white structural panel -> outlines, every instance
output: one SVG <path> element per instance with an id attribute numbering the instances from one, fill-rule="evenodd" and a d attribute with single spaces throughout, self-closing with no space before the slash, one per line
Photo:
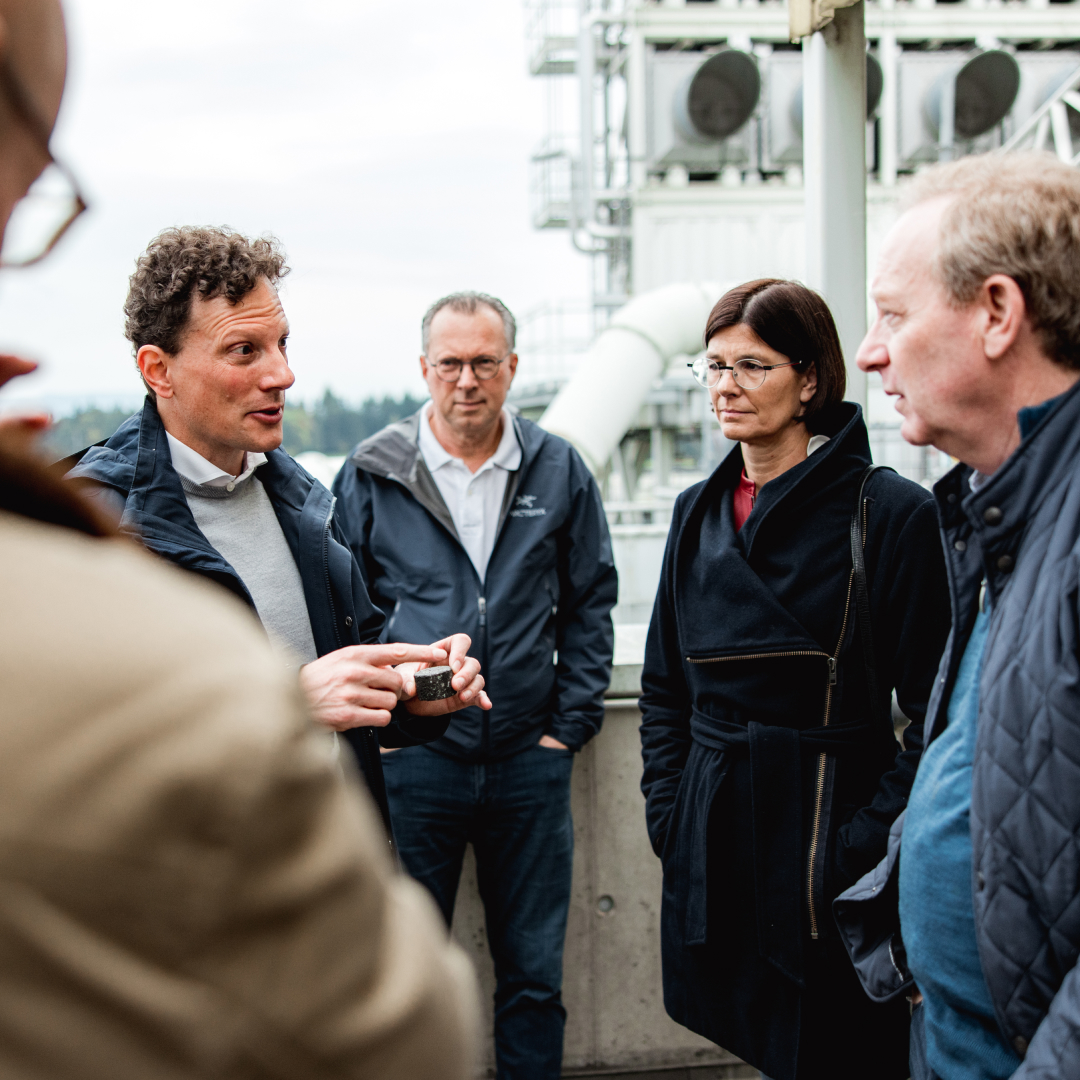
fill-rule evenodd
<path id="1" fill-rule="evenodd" d="M 680 281 L 699 280 L 738 282 L 760 277 L 780 277 L 806 281 L 803 188 L 769 184 L 727 189 L 715 184 L 670 190 L 658 184 L 641 190 L 635 194 L 633 221 L 633 277 L 636 289 L 649 290 Z M 882 240 L 898 214 L 898 201 L 904 190 L 903 180 L 898 187 L 869 186 L 867 194 L 867 268 L 871 277 Z M 867 289 L 854 286 L 864 298 Z"/>
<path id="2" fill-rule="evenodd" d="M 802 189 L 770 184 L 727 189 L 715 184 L 669 189 L 658 185 L 635 192 L 633 218 L 633 279 L 635 292 L 643 292 L 678 281 L 706 280 L 737 282 L 765 276 L 801 278 L 806 274 Z"/>

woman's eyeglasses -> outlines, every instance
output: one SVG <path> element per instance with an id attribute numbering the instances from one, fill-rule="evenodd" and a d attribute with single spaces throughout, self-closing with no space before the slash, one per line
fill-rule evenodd
<path id="1" fill-rule="evenodd" d="M 744 389 L 756 389 L 762 385 L 769 371 L 779 368 L 798 365 L 796 361 L 782 364 L 767 365 L 750 358 L 739 359 L 734 365 L 725 365 L 712 358 L 702 356 L 687 365 L 691 370 L 696 381 L 705 388 L 711 389 L 719 383 L 725 371 L 730 371 L 735 382 Z"/>

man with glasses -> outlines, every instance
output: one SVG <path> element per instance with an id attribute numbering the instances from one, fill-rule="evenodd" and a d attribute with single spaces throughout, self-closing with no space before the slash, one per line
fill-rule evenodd
<path id="1" fill-rule="evenodd" d="M 517 367 L 514 318 L 502 302 L 486 294 L 462 291 L 437 301 L 423 317 L 421 371 L 432 397 L 412 418 L 391 425 L 358 446 L 334 482 L 342 526 L 367 580 L 371 598 L 388 616 L 384 635 L 423 640 L 453 625 L 471 634 L 495 706 L 489 714 L 471 707 L 456 714 L 441 740 L 385 753 L 383 765 L 399 851 L 406 869 L 429 888 L 450 923 L 467 842 L 473 843 L 496 975 L 495 1042 L 499 1080 L 546 1080 L 560 1076 L 565 1012 L 561 1002 L 562 954 L 569 900 L 573 835 L 569 801 L 573 757 L 601 724 L 614 644 L 610 613 L 618 592 L 609 534 L 597 486 L 578 454 L 565 442 L 511 412 L 504 404 Z"/>
<path id="2" fill-rule="evenodd" d="M 473 995 L 464 957 L 447 947 L 435 911 L 422 890 L 393 871 L 379 822 L 352 773 L 333 764 L 315 737 L 296 682 L 241 605 L 120 538 L 109 516 L 32 454 L 25 422 L 0 429 L 0 1075 L 26 1077 L 202 1077 L 211 1075 L 377 1077 L 387 1080 L 465 1080 L 472 1075 Z M 62 11 L 57 0 L 0 0 L 0 236 L 5 266 L 32 264 L 51 250 L 79 204 L 60 193 L 51 215 L 26 191 L 53 158 L 48 143 L 63 91 L 66 51 Z M 35 366 L 0 354 L 0 385 Z M 13 256 L 5 227 L 19 227 Z"/>

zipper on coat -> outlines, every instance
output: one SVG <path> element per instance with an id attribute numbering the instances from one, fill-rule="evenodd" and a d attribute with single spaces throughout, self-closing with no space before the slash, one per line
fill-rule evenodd
<path id="1" fill-rule="evenodd" d="M 817 656 L 829 659 L 829 655 L 824 650 L 790 650 L 792 651 L 767 652 L 729 656 L 701 658 L 686 657 L 687 662 L 693 664 L 717 663 L 741 660 L 750 660 L 772 658 L 783 658 L 807 656 Z"/>
<path id="2" fill-rule="evenodd" d="M 333 597 L 329 564 L 329 548 L 331 525 L 336 499 L 332 499 L 323 527 L 323 561 L 324 577 L 328 601 L 331 612 L 331 621 L 334 631 L 335 640 L 338 648 L 343 647 Z"/>
<path id="3" fill-rule="evenodd" d="M 478 647 L 476 651 L 481 658 L 481 663 L 486 671 L 488 664 L 488 659 L 486 633 L 486 619 L 487 605 L 486 598 L 480 594 L 477 599 L 480 632 L 481 640 L 477 643 Z M 481 714 L 482 721 L 481 740 L 481 750 L 485 757 L 488 752 L 491 740 L 490 723 L 490 713 L 484 710 Z"/>

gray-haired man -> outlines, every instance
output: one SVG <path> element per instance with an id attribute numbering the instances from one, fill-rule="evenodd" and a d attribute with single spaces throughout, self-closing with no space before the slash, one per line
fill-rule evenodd
<path id="1" fill-rule="evenodd" d="M 440 627 L 454 626 L 471 634 L 495 706 L 490 713 L 465 708 L 438 741 L 384 755 L 384 770 L 400 853 L 408 871 L 429 888 L 450 922 L 467 841 L 474 845 L 497 979 L 495 1006 L 496 1055 L 500 1080 L 546 1080 L 560 1076 L 565 1013 L 561 1001 L 562 952 L 570 892 L 572 840 L 568 789 L 574 753 L 599 729 L 610 672 L 613 637 L 610 617 L 617 586 L 607 525 L 597 486 L 571 445 L 510 412 L 504 405 L 516 368 L 513 316 L 499 300 L 483 294 L 459 293 L 440 299 L 424 316 L 421 370 L 433 399 L 416 414 L 361 443 L 334 482 L 344 531 L 365 574 L 373 602 L 387 614 L 386 636 L 440 636 Z"/>

